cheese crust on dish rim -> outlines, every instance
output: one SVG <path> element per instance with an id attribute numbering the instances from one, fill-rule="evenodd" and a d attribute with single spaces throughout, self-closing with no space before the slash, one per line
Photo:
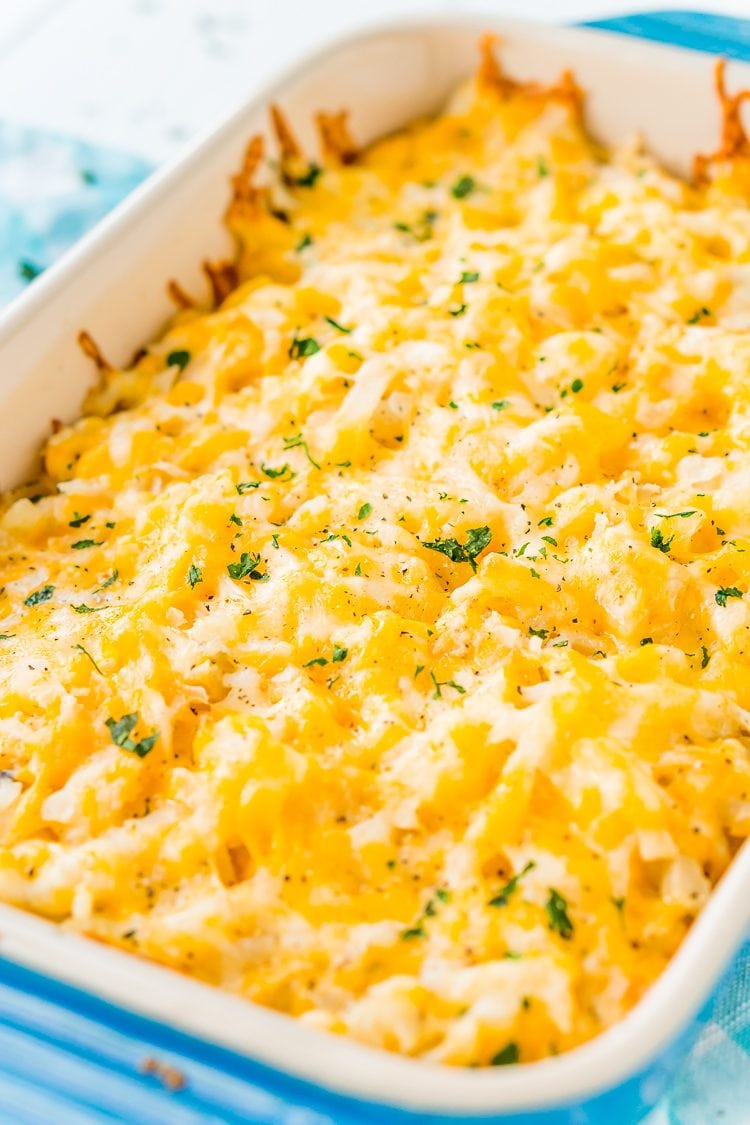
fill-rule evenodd
<path id="1" fill-rule="evenodd" d="M 0 538 L 0 899 L 308 1022 L 385 1049 L 461 1066 L 533 1061 L 582 1043 L 623 1016 L 664 968 L 750 828 L 750 382 L 750 149 L 738 121 L 743 95 L 729 96 L 717 71 L 724 132 L 719 153 L 698 160 L 693 183 L 674 178 L 632 141 L 608 151 L 585 133 L 582 95 L 568 74 L 549 89 L 507 78 L 484 39 L 480 69 L 442 114 L 357 152 L 343 115 L 318 115 L 324 163 L 305 157 L 279 108 L 272 113 L 280 146 L 272 183 L 262 184 L 263 143 L 251 141 L 226 220 L 237 244 L 236 262 L 208 266 L 215 302 L 202 308 L 172 282 L 178 310 L 166 332 L 125 369 L 113 369 L 85 331 L 81 342 L 101 369 L 80 421 L 54 429 L 37 479 L 3 498 Z"/>

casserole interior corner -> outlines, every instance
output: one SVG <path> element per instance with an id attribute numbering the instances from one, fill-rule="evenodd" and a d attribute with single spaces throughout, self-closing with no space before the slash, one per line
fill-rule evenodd
<path id="1" fill-rule="evenodd" d="M 663 971 L 750 828 L 748 713 L 749 548 L 750 160 L 738 106 L 716 71 L 725 130 L 718 152 L 698 159 L 692 181 L 676 177 L 630 140 L 606 149 L 584 127 L 585 96 L 569 72 L 548 86 L 509 77 L 485 36 L 478 73 L 456 91 L 446 109 L 360 151 L 345 114 L 318 114 L 321 158 L 309 158 L 279 105 L 271 110 L 278 146 L 270 172 L 260 137 L 249 144 L 227 217 L 237 258 L 209 269 L 214 301 L 204 308 L 176 282 L 171 324 L 124 369 L 108 362 L 106 341 L 81 336 L 100 373 L 80 419 L 49 436 L 38 477 L 3 496 L 0 536 L 0 899 L 309 1023 L 394 1052 L 460 1066 L 499 1066 L 543 1058 L 583 1043 L 622 1018 Z"/>

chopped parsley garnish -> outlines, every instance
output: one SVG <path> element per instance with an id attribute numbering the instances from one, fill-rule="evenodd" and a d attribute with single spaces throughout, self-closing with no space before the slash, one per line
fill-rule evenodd
<path id="1" fill-rule="evenodd" d="M 450 316 L 454 317 L 458 317 L 463 315 L 467 308 L 467 304 L 463 303 L 455 309 L 449 309 L 448 311 Z"/>
<path id="2" fill-rule="evenodd" d="M 433 671 L 429 672 L 435 689 L 431 699 L 442 699 L 442 687 L 450 687 L 460 694 L 464 694 L 466 690 L 463 686 L 452 680 L 438 681 Z"/>
<path id="3" fill-rule="evenodd" d="M 322 175 L 323 169 L 317 164 L 311 161 L 306 172 L 299 176 L 293 177 L 287 176 L 288 182 L 296 186 L 303 187 L 313 187 L 318 179 Z"/>
<path id="4" fill-rule="evenodd" d="M 715 594 L 715 600 L 718 605 L 722 607 L 726 606 L 728 598 L 743 598 L 743 592 L 736 587 L 720 587 Z"/>
<path id="5" fill-rule="evenodd" d="M 642 638 L 639 643 L 641 648 L 647 645 L 653 645 L 653 638 L 649 636 Z"/>
<path id="6" fill-rule="evenodd" d="M 438 217 L 438 212 L 431 210 L 427 210 L 423 214 L 414 224 L 410 224 L 403 222 L 398 222 L 394 223 L 394 228 L 400 232 L 409 234 L 420 242 L 429 240 L 433 235 L 433 224 Z"/>
<path id="7" fill-rule="evenodd" d="M 553 523 L 553 516 L 546 516 L 541 518 L 538 522 L 537 526 L 540 527 L 544 526 L 551 527 Z"/>
<path id="8" fill-rule="evenodd" d="M 401 932 L 401 936 L 402 940 L 407 940 L 422 939 L 426 937 L 426 933 L 422 925 L 415 926 L 405 929 Z"/>
<path id="9" fill-rule="evenodd" d="M 299 337 L 295 336 L 290 345 L 288 351 L 290 358 L 295 359 L 304 358 L 315 354 L 320 351 L 320 347 L 316 340 L 312 337 Z"/>
<path id="10" fill-rule="evenodd" d="M 50 599 L 53 594 L 55 589 L 54 585 L 48 584 L 30 594 L 24 601 L 24 605 L 28 607 L 33 607 Z"/>
<path id="11" fill-rule="evenodd" d="M 360 520 L 366 519 L 372 511 L 372 505 L 368 502 L 364 502 L 359 509 L 357 518 Z"/>
<path id="12" fill-rule="evenodd" d="M 517 1043 L 511 1041 L 491 1058 L 490 1062 L 492 1066 L 500 1066 L 518 1063 L 520 1058 L 520 1051 Z"/>
<path id="13" fill-rule="evenodd" d="M 461 544 L 454 538 L 437 539 L 433 541 L 424 541 L 422 545 L 426 548 L 444 554 L 454 562 L 469 562 L 473 571 L 477 569 L 475 559 L 490 543 L 492 536 L 489 527 L 484 526 L 471 529 L 467 532 L 465 543 Z"/>
<path id="14" fill-rule="evenodd" d="M 188 572 L 188 581 L 192 589 L 198 584 L 202 582 L 203 578 L 201 570 L 193 563 L 191 563 Z"/>
<path id="15" fill-rule="evenodd" d="M 667 519 L 684 518 L 697 514 L 697 510 L 693 509 L 694 510 L 687 510 L 670 514 L 656 513 L 657 518 Z"/>
<path id="16" fill-rule="evenodd" d="M 288 438 L 283 437 L 284 447 L 287 450 L 299 447 L 303 449 L 308 460 L 319 471 L 321 467 L 319 463 L 313 459 L 306 441 L 302 439 L 301 433 Z"/>
<path id="17" fill-rule="evenodd" d="M 332 317 L 326 316 L 323 318 L 334 328 L 342 334 L 350 334 L 354 330 L 350 327 L 345 327 Z"/>
<path id="18" fill-rule="evenodd" d="M 102 545 L 103 541 L 95 541 L 92 539 L 82 539 L 71 544 L 72 549 L 80 550 L 97 546 Z"/>
<path id="19" fill-rule="evenodd" d="M 710 309 L 704 306 L 697 310 L 688 318 L 687 323 L 691 325 L 696 324 L 704 317 L 710 317 L 712 314 Z"/>
<path id="20" fill-rule="evenodd" d="M 701 656 L 701 668 L 704 669 L 706 668 L 710 660 L 710 656 L 707 647 L 702 644 L 701 649 L 702 658 Z"/>
<path id="21" fill-rule="evenodd" d="M 537 629 L 530 626 L 528 630 L 530 636 L 538 637 L 542 639 L 546 639 L 549 635 L 549 631 L 543 628 Z"/>
<path id="22" fill-rule="evenodd" d="M 504 410 L 509 404 L 509 400 L 497 400 L 492 403 L 492 409 L 499 411 Z"/>
<path id="23" fill-rule="evenodd" d="M 74 650 L 80 651 L 84 655 L 85 655 L 99 674 L 105 676 L 93 657 L 83 645 L 79 643 L 72 645 Z"/>
<path id="24" fill-rule="evenodd" d="M 295 247 L 295 252 L 299 253 L 305 249 L 313 245 L 313 239 L 309 233 L 305 233 Z"/>
<path id="25" fill-rule="evenodd" d="M 650 533 L 650 540 L 651 546 L 657 549 L 663 553 L 668 553 L 674 536 L 665 539 L 660 528 L 653 527 Z"/>
<path id="26" fill-rule="evenodd" d="M 92 518 L 90 514 L 80 515 L 76 512 L 74 512 L 74 518 L 70 521 L 68 526 L 75 528 L 79 528 Z"/>
<path id="27" fill-rule="evenodd" d="M 459 281 L 460 284 L 468 284 L 473 283 L 479 280 L 480 276 L 479 271 L 463 271 L 460 276 Z"/>
<path id="28" fill-rule="evenodd" d="M 229 522 L 241 527 L 243 526 L 243 522 L 241 518 L 236 515 L 234 512 L 229 518 Z"/>
<path id="29" fill-rule="evenodd" d="M 275 479 L 283 476 L 288 473 L 292 475 L 289 465 L 285 463 L 284 465 L 277 468 L 261 463 L 261 469 L 264 474 L 271 479 Z"/>
<path id="30" fill-rule="evenodd" d="M 537 174 L 539 178 L 546 178 L 549 174 L 549 167 L 544 157 L 540 156 L 537 160 L 536 168 Z"/>
<path id="31" fill-rule="evenodd" d="M 475 190 L 476 184 L 475 179 L 469 175 L 463 175 L 455 182 L 451 188 L 451 195 L 457 199 L 463 199 Z"/>
<path id="32" fill-rule="evenodd" d="M 573 932 L 573 925 L 567 912 L 568 904 L 564 897 L 550 887 L 549 897 L 545 906 L 549 927 L 552 931 L 558 933 L 564 940 L 569 940 Z"/>
<path id="33" fill-rule="evenodd" d="M 18 273 L 21 278 L 26 281 L 32 281 L 42 273 L 44 268 L 28 259 L 21 259 L 18 263 Z"/>
<path id="34" fill-rule="evenodd" d="M 540 537 L 543 541 L 553 546 L 557 547 L 558 543 L 556 539 L 549 535 L 544 535 Z"/>
<path id="35" fill-rule="evenodd" d="M 148 736 L 138 741 L 134 740 L 129 736 L 139 721 L 139 712 L 134 712 L 122 716 L 119 720 L 109 717 L 106 722 L 113 743 L 119 747 L 133 752 L 142 758 L 150 752 L 159 737 L 159 731 L 155 730 Z"/>
<path id="36" fill-rule="evenodd" d="M 529 861 L 518 874 L 512 876 L 496 895 L 488 901 L 488 905 L 495 907 L 503 907 L 507 905 L 510 898 L 516 891 L 520 879 L 529 872 L 533 870 L 536 865 L 533 861 Z"/>
<path id="37" fill-rule="evenodd" d="M 577 394 L 583 389 L 584 385 L 583 381 L 579 378 L 575 378 L 571 384 L 570 388 L 573 393 Z"/>
<path id="38" fill-rule="evenodd" d="M 190 351 L 183 349 L 178 349 L 170 352 L 167 356 L 166 361 L 168 366 L 176 366 L 183 370 L 188 364 L 192 358 Z"/>
<path id="39" fill-rule="evenodd" d="M 12 639 L 16 636 L 15 634 L 11 634 L 1 633 L 0 636 L 0 641 L 2 641 Z"/>
<path id="40" fill-rule="evenodd" d="M 239 495 L 243 495 L 251 490 L 259 488 L 262 483 L 259 481 L 250 481 L 246 482 L 240 482 L 235 485 L 236 490 Z"/>
<path id="41" fill-rule="evenodd" d="M 117 567 L 110 576 L 103 582 L 101 586 L 97 588 L 94 592 L 98 593 L 112 585 L 119 577 L 119 572 Z"/>
<path id="42" fill-rule="evenodd" d="M 90 607 L 82 602 L 81 604 L 72 606 L 75 612 L 80 614 L 84 614 L 97 612 L 107 608 L 106 606 L 96 607 Z"/>
<path id="43" fill-rule="evenodd" d="M 239 562 L 228 564 L 227 570 L 231 578 L 238 580 L 248 577 L 253 580 L 261 580 L 267 577 L 257 569 L 261 561 L 260 555 L 255 553 L 242 552 Z"/>
<path id="44" fill-rule="evenodd" d="M 328 660 L 323 657 L 319 657 L 311 659 L 302 666 L 305 668 L 317 665 L 321 666 L 325 666 L 328 664 Z"/>
<path id="45" fill-rule="evenodd" d="M 278 534 L 274 533 L 271 537 L 272 543 L 272 547 L 278 550 L 279 548 Z"/>

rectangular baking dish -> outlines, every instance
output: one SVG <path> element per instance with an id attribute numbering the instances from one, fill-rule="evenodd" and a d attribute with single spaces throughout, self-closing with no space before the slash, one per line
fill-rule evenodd
<path id="1" fill-rule="evenodd" d="M 179 1107 L 224 1108 L 213 1120 L 322 1125 L 329 1122 L 436 1122 L 473 1119 L 509 1122 L 636 1121 L 654 1103 L 711 1010 L 714 993 L 750 932 L 750 849 L 739 854 L 666 972 L 623 1022 L 569 1054 L 518 1067 L 467 1071 L 408 1060 L 309 1029 L 294 1021 L 11 908 L 0 905 L 0 1107 L 5 1103 L 3 1073 L 16 1066 L 31 1083 L 45 1083 L 43 1056 L 29 1055 L 29 1032 L 74 1058 L 96 1059 L 99 1085 L 84 1095 L 72 1077 L 71 1106 L 108 1107 L 107 1115 L 79 1120 L 164 1121 L 145 1079 L 130 1082 L 144 1048 L 154 1046 L 187 1069 L 187 1087 L 174 1093 L 172 1122 L 204 1120 L 178 1114 Z M 438 107 L 455 85 L 474 70 L 479 32 L 496 29 L 502 36 L 502 63 L 513 75 L 548 80 L 569 66 L 587 92 L 586 112 L 591 131 L 608 141 L 639 131 L 669 167 L 687 172 L 694 152 L 712 150 L 719 126 L 709 56 L 587 29 L 561 29 L 507 21 L 467 20 L 406 24 L 372 31 L 330 46 L 264 89 L 175 163 L 159 172 L 0 317 L 0 485 L 22 480 L 53 418 L 74 419 L 93 372 L 75 342 L 80 328 L 88 329 L 113 363 L 123 363 L 159 329 L 172 310 L 164 286 L 173 277 L 193 295 L 205 288 L 200 262 L 227 256 L 232 248 L 220 221 L 229 197 L 229 175 L 238 168 L 248 136 L 267 129 L 266 105 L 279 100 L 308 148 L 314 147 L 311 119 L 314 109 L 350 107 L 354 134 L 364 143 Z M 732 63 L 732 86 L 750 85 L 750 66 Z M 13 1122 L 26 1119 L 20 1102 Z"/>

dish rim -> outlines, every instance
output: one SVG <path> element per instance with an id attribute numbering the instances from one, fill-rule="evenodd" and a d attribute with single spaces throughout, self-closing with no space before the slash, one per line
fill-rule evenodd
<path id="1" fill-rule="evenodd" d="M 596 1096 L 638 1074 L 686 1028 L 725 971 L 750 928 L 750 841 L 741 847 L 666 969 L 624 1018 L 589 1041 L 561 1055 L 514 1067 L 463 1069 L 406 1057 L 306 1026 L 295 1018 L 266 1008 L 164 966 L 80 935 L 30 912 L 0 902 L 0 956 L 161 1023 L 250 1058 L 274 1070 L 350 1098 L 401 1109 L 438 1112 L 446 1116 L 551 1109 Z M 156 203 L 168 196 L 173 184 L 218 150 L 244 119 L 283 95 L 285 88 L 335 57 L 341 49 L 386 36 L 439 30 L 496 30 L 539 40 L 572 41 L 612 41 L 657 59 L 680 55 L 685 66 L 706 58 L 685 48 L 634 39 L 626 45 L 618 33 L 587 26 L 568 27 L 487 15 L 446 16 L 440 14 L 377 22 L 332 39 L 283 68 L 278 76 L 248 94 L 236 107 L 199 133 L 186 149 L 156 170 L 98 225 L 0 313 L 0 346 L 5 345 L 45 308 L 46 303 L 81 271 L 95 266 L 100 251 L 127 234 Z"/>

